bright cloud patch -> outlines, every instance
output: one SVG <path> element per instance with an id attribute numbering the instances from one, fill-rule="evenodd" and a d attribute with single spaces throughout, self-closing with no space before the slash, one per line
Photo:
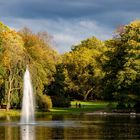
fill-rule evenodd
<path id="1" fill-rule="evenodd" d="M 110 38 L 112 35 L 112 29 L 107 28 L 100 25 L 96 22 L 92 20 L 82 19 L 73 19 L 69 20 L 59 19 L 55 20 L 39 19 L 40 20 L 34 19 L 12 19 L 2 18 L 4 19 L 0 19 L 1 20 L 6 24 L 12 28 L 14 28 L 18 30 L 22 28 L 23 27 L 28 27 L 32 29 L 34 31 L 46 31 L 50 33 L 53 37 L 54 44 L 56 49 L 61 53 L 63 53 L 70 50 L 72 45 L 79 43 L 80 43 L 81 40 L 94 36 L 95 36 L 100 39 L 104 40 Z"/>

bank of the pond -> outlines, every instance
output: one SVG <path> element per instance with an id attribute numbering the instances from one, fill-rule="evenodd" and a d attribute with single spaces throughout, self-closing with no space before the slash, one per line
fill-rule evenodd
<path id="1" fill-rule="evenodd" d="M 7 116 L 20 116 L 20 110 L 14 110 L 12 109 L 8 111 L 4 109 L 0 109 L 0 117 Z"/>
<path id="2" fill-rule="evenodd" d="M 108 106 L 109 102 L 92 102 L 76 101 L 72 101 L 71 103 L 71 107 L 67 108 L 56 108 L 50 109 L 50 113 L 55 114 L 78 114 L 85 113 L 89 112 L 102 111 L 108 110 Z M 115 103 L 112 103 L 111 106 L 114 107 L 115 107 Z"/>
<path id="3" fill-rule="evenodd" d="M 67 108 L 61 107 L 57 108 L 59 107 L 55 107 L 51 109 L 47 112 L 36 112 L 36 115 L 47 114 L 45 115 L 50 114 L 79 114 L 83 113 L 81 114 L 85 113 L 99 111 L 108 111 L 111 104 L 111 108 L 114 107 L 115 107 L 115 103 L 108 104 L 110 103 L 108 102 L 88 102 L 76 101 L 72 101 L 71 103 L 71 107 Z M 0 116 L 8 116 L 6 115 L 13 116 L 20 116 L 20 110 L 11 110 L 7 111 L 3 109 L 1 109 L 0 112 Z"/>

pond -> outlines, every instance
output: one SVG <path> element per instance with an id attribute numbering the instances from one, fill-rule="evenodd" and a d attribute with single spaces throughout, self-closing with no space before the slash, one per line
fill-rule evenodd
<path id="1" fill-rule="evenodd" d="M 35 124 L 25 125 L 20 125 L 18 121 L 19 121 L 19 118 L 11 117 L 8 116 L 4 118 L 0 118 L 0 140 L 50 140 L 57 139 L 64 140 L 62 139 L 77 140 L 86 139 L 86 140 L 90 139 L 107 140 L 112 139 L 117 140 L 140 139 L 140 116 L 118 115 L 117 116 L 113 115 L 46 115 L 44 116 L 40 116 L 36 118 L 36 122 Z"/>

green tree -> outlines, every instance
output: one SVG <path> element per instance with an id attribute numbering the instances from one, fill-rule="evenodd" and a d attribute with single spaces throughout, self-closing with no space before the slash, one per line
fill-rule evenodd
<path id="1" fill-rule="evenodd" d="M 124 32 L 118 33 L 117 37 L 111 40 L 105 42 L 108 47 L 108 49 L 105 54 L 106 54 L 109 59 L 108 60 L 104 66 L 106 72 L 105 81 L 105 87 L 106 95 L 109 95 L 109 97 L 114 97 L 121 102 L 127 102 L 135 95 L 139 96 L 139 92 L 140 86 L 139 87 L 140 74 L 139 76 L 140 68 L 140 54 L 139 49 L 140 51 L 140 42 L 139 38 L 140 34 L 140 22 L 139 20 L 131 22 L 129 25 L 124 26 L 123 31 Z"/>
<path id="2" fill-rule="evenodd" d="M 64 54 L 62 62 L 66 70 L 65 71 L 65 77 L 66 75 L 65 82 L 66 86 L 68 93 L 69 91 L 70 96 L 73 96 L 73 98 L 77 98 L 75 97 L 85 100 L 89 99 L 88 98 L 88 96 L 92 99 L 98 98 L 101 91 L 100 90 L 101 80 L 104 76 L 104 72 L 102 70 L 102 62 L 103 62 L 105 58 L 103 54 L 104 50 L 105 52 L 105 47 L 103 42 L 99 40 L 94 37 L 93 37 L 91 38 L 90 38 L 81 42 L 81 44 L 74 46 L 71 52 Z"/>
<path id="3" fill-rule="evenodd" d="M 70 106 L 70 102 L 69 97 L 67 94 L 66 85 L 66 81 L 65 83 L 66 78 L 64 65 L 62 63 L 58 63 L 56 66 L 56 73 L 54 75 L 54 81 L 51 82 L 49 86 L 46 87 L 46 91 L 43 92 L 49 92 L 47 93 L 51 96 L 53 105 L 55 107 L 68 107 Z"/>

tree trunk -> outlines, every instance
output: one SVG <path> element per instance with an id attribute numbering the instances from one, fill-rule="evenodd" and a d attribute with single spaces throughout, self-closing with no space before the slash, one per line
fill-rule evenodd
<path id="1" fill-rule="evenodd" d="M 11 99 L 11 95 L 12 83 L 13 79 L 9 77 L 9 82 L 8 80 L 9 84 L 9 88 L 8 86 L 9 90 L 8 88 L 7 102 L 6 110 L 8 111 L 10 109 Z"/>
<path id="2" fill-rule="evenodd" d="M 89 94 L 93 89 L 92 87 L 91 89 L 86 92 L 85 91 L 84 97 L 84 101 L 88 100 L 87 99 L 87 97 Z"/>
<path id="3" fill-rule="evenodd" d="M 10 99 L 11 95 L 10 88 L 8 92 L 7 103 L 6 110 L 8 111 L 10 108 Z"/>

